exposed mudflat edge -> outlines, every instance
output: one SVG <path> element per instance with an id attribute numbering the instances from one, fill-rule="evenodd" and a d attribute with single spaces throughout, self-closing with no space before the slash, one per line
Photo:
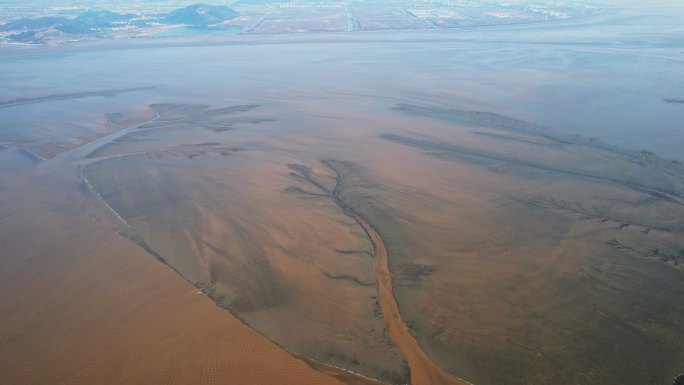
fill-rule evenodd
<path id="1" fill-rule="evenodd" d="M 149 86 L 147 87 L 142 87 L 123 89 L 106 90 L 85 92 L 58 94 L 53 94 L 44 96 L 29 98 L 22 98 L 3 101 L 0 101 L 0 108 L 3 108 L 21 105 L 37 103 L 60 100 L 76 99 L 99 96 L 100 97 L 113 97 L 120 93 L 140 91 L 154 89 L 154 87 Z"/>
<path id="2" fill-rule="evenodd" d="M 196 287 L 198 291 L 210 298 L 213 303 L 218 307 L 227 311 L 242 323 L 269 341 L 294 357 L 301 360 L 313 369 L 335 378 L 348 385 L 388 385 L 385 382 L 336 366 L 319 362 L 300 353 L 294 351 L 273 340 L 244 321 L 239 315 L 234 313 L 227 307 L 220 304 L 212 298 L 206 287 L 194 283 L 189 280 L 175 268 L 161 255 L 156 251 L 146 242 L 142 236 L 135 234 L 130 234 L 118 231 L 118 234 L 123 237 L 134 243 L 142 249 L 156 260 L 172 270 L 182 279 L 192 286 Z"/>
<path id="3" fill-rule="evenodd" d="M 607 177 L 546 166 L 539 163 L 525 161 L 507 156 L 487 153 L 460 146 L 444 143 L 414 138 L 396 134 L 382 134 L 380 138 L 413 147 L 428 150 L 446 151 L 448 153 L 453 153 L 499 161 L 561 174 L 573 177 L 582 178 L 603 182 L 615 184 L 665 200 L 669 202 L 684 206 L 684 198 L 673 191 L 667 191 L 661 190 L 648 186 L 628 181 Z"/>
<path id="4" fill-rule="evenodd" d="M 684 176 L 684 167 L 680 161 L 664 159 L 647 150 L 632 150 L 608 144 L 597 139 L 578 135 L 562 135 L 547 127 L 486 111 L 473 111 L 439 107 L 399 103 L 392 109 L 413 115 L 448 121 L 466 122 L 480 125 L 484 127 L 501 129 L 507 131 L 535 135 L 560 145 L 579 145 L 623 156 L 632 163 L 647 163 L 660 171 L 671 175 Z M 684 103 L 684 100 L 676 99 L 663 99 L 668 103 Z"/>

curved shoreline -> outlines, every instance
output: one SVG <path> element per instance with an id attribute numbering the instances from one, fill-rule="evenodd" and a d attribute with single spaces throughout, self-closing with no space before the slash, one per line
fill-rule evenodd
<path id="1" fill-rule="evenodd" d="M 410 384 L 415 385 L 465 385 L 469 383 L 446 372 L 437 366 L 423 350 L 409 330 L 401 315 L 394 295 L 387 251 L 382 239 L 378 232 L 358 213 L 350 206 L 345 203 L 339 196 L 342 180 L 341 172 L 336 168 L 333 161 L 323 161 L 336 175 L 336 183 L 332 190 L 317 181 L 307 168 L 299 165 L 289 165 L 292 169 L 301 172 L 303 178 L 315 186 L 331 199 L 345 214 L 358 223 L 365 233 L 373 249 L 375 281 L 376 288 L 385 326 L 391 339 L 397 346 L 408 365 L 410 374 Z M 89 163 L 85 158 L 99 148 L 118 138 L 126 135 L 139 129 L 146 130 L 140 126 L 160 118 L 159 112 L 154 108 L 155 117 L 146 122 L 129 127 L 124 127 L 120 131 L 106 136 L 88 144 L 67 152 L 61 158 L 67 161 L 71 160 L 79 165 L 79 176 L 86 184 L 90 190 L 98 195 L 82 173 L 83 163 L 89 164 L 103 159 L 91 159 Z M 120 221 L 127 225 L 126 221 L 121 218 L 105 201 L 105 205 L 109 208 Z M 358 374 L 341 369 L 349 374 L 358 375 Z"/>

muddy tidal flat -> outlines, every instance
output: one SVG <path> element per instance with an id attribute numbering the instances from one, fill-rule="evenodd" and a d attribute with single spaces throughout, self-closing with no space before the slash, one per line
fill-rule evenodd
<path id="1" fill-rule="evenodd" d="M 473 384 L 477 385 L 668 384 L 684 369 L 684 202 L 684 39 L 659 39 L 654 35 L 681 32 L 682 9 L 652 9 L 647 17 L 627 8 L 589 18 L 559 23 L 446 31 L 428 31 L 110 40 L 44 46 L 0 45 L 0 383 L 15 384 Z"/>

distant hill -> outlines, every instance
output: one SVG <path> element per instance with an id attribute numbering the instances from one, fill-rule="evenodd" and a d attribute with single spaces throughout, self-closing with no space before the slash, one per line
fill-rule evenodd
<path id="1" fill-rule="evenodd" d="M 138 16 L 134 14 L 120 14 L 108 11 L 87 11 L 75 18 L 70 20 L 57 29 L 64 33 L 77 34 L 85 34 L 127 23 Z"/>
<path id="2" fill-rule="evenodd" d="M 50 28 L 56 25 L 60 25 L 66 21 L 68 21 L 68 19 L 60 17 L 42 17 L 44 18 L 30 19 L 24 19 L 14 20 L 0 26 L 0 31 L 21 31 L 41 29 Z"/>
<path id="3" fill-rule="evenodd" d="M 216 26 L 226 21 L 236 18 L 240 14 L 228 6 L 217 6 L 198 3 L 163 14 L 149 15 L 145 17 L 131 13 L 117 13 L 105 10 L 86 10 L 75 17 L 65 16 L 55 16 L 12 20 L 0 25 L 0 32 L 10 32 L 6 37 L 7 41 L 38 43 L 55 38 L 68 39 L 79 36 L 104 36 L 114 30 L 122 28 L 134 29 L 149 26 L 155 23 L 170 24 L 182 24 L 197 27 L 203 27 Z"/>
<path id="4" fill-rule="evenodd" d="M 9 35 L 8 37 L 11 41 L 22 42 L 33 42 L 37 40 L 38 39 L 35 31 L 31 30 L 32 31 L 27 31 L 15 34 Z"/>
<path id="5" fill-rule="evenodd" d="M 173 24 L 185 24 L 195 26 L 207 26 L 221 23 L 225 21 L 233 19 L 237 17 L 240 14 L 228 6 L 218 6 L 199 3 L 187 7 L 178 9 L 171 12 L 165 17 L 165 22 Z"/>
<path id="6" fill-rule="evenodd" d="M 130 13 L 124 14 L 120 14 L 104 10 L 98 10 L 94 11 L 88 11 L 81 14 L 73 20 L 78 21 L 84 23 L 94 25 L 99 25 L 128 22 L 132 19 L 137 17 L 137 15 Z"/>

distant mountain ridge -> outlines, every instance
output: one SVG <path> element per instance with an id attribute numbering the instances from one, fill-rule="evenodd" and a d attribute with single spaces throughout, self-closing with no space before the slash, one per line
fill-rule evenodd
<path id="1" fill-rule="evenodd" d="M 182 24 L 197 27 L 207 27 L 217 25 L 237 17 L 239 13 L 227 6 L 208 5 L 203 3 L 198 3 L 182 8 L 176 9 L 166 14 L 156 15 L 151 18 L 143 18 L 139 15 L 131 13 L 117 13 L 105 10 L 88 10 L 75 17 L 66 17 L 52 16 L 37 18 L 28 18 L 12 20 L 4 24 L 0 24 L 0 32 L 15 32 L 7 36 L 10 41 L 31 42 L 40 42 L 44 36 L 76 36 L 99 35 L 115 28 L 138 27 L 149 26 L 155 23 L 168 24 Z"/>
<path id="2" fill-rule="evenodd" d="M 135 14 L 120 14 L 103 10 L 87 11 L 74 18 L 56 17 L 45 17 L 34 19 L 21 19 L 12 21 L 0 26 L 0 31 L 17 31 L 28 32 L 52 28 L 65 33 L 74 34 L 87 34 L 99 30 L 112 27 L 116 24 L 124 24 L 137 17 Z"/>

